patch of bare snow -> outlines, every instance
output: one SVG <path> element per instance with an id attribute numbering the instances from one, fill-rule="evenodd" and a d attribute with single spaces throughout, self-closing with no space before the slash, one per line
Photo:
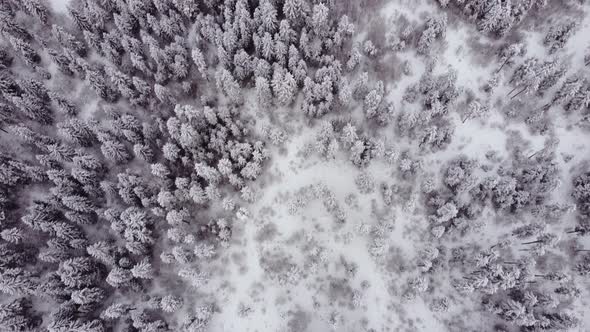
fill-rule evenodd
<path id="1" fill-rule="evenodd" d="M 48 0 L 49 3 L 54 10 L 58 12 L 63 12 L 63 13 L 67 12 L 67 5 L 69 4 L 70 0 Z"/>

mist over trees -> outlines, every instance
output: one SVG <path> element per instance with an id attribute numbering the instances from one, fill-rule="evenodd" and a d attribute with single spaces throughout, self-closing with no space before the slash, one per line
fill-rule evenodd
<path id="1" fill-rule="evenodd" d="M 424 301 L 442 322 L 447 312 L 468 306 L 454 298 L 465 297 L 489 318 L 486 331 L 559 331 L 585 327 L 579 299 L 586 296 L 590 263 L 586 236 L 590 234 L 590 172 L 585 155 L 570 164 L 559 135 L 564 127 L 587 139 L 590 99 L 586 50 L 567 54 L 584 26 L 577 10 L 586 15 L 587 5 L 579 1 L 430 1 L 431 11 L 417 21 L 399 13 L 393 22 L 371 19 L 388 1 L 234 0 L 70 0 L 65 13 L 56 12 L 43 0 L 0 0 L 0 303 L 0 331 L 207 331 L 218 314 L 228 310 L 220 298 L 232 293 L 225 279 L 231 265 L 257 263 L 265 278 L 250 287 L 294 287 L 324 266 L 343 266 L 344 278 L 328 272 L 330 297 L 345 293 L 347 310 L 361 307 L 372 280 L 363 280 L 358 290 L 350 287 L 358 270 L 353 258 L 342 254 L 334 264 L 323 245 L 347 246 L 359 239 L 367 242 L 366 254 L 395 285 L 387 290 L 398 301 Z M 287 200 L 291 217 L 323 208 L 325 224 L 271 245 L 248 244 L 244 225 L 256 225 L 255 240 L 261 243 L 281 234 L 281 216 L 265 210 L 281 209 Z M 456 35 L 457 24 L 486 41 L 486 65 L 466 73 L 465 64 L 445 62 L 449 45 L 477 43 Z M 273 191 L 264 189 L 293 177 L 310 161 L 347 174 L 352 193 L 331 183 L 299 183 Z M 504 151 L 464 152 L 458 135 L 470 127 L 472 137 L 498 127 L 508 137 Z M 535 50 L 519 33 L 558 2 L 567 18 L 542 27 Z M 407 237 L 421 229 L 408 262 L 398 262 L 393 236 Z M 346 311 L 321 318 L 336 330 L 344 328 Z M 247 250 L 260 250 L 263 258 L 240 261 Z M 251 207 L 278 220 L 269 228 L 264 216 L 249 213 Z M 520 129 L 542 140 L 533 146 L 518 133 Z M 399 219 L 421 219 L 414 225 L 401 228 Z M 240 302 L 239 318 L 255 310 Z M 499 116 L 510 120 L 511 129 L 499 125 Z M 290 320 L 288 331 L 306 331 Z M 325 181 L 336 175 L 324 170 Z M 327 233 L 330 241 L 315 240 Z M 461 325 L 447 322 L 450 331 Z"/>

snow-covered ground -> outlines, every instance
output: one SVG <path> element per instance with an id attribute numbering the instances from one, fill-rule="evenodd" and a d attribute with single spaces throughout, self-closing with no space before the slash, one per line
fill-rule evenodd
<path id="1" fill-rule="evenodd" d="M 258 202 L 249 208 L 253 218 L 236 222 L 235 241 L 227 255 L 235 259 L 236 267 L 224 276 L 234 288 L 221 305 L 223 312 L 213 320 L 213 330 L 283 331 L 293 324 L 306 324 L 309 331 L 325 330 L 333 326 L 339 331 L 355 331 L 372 328 L 379 331 L 413 322 L 415 328 L 425 331 L 442 330 L 443 326 L 435 319 L 425 303 L 421 299 L 406 302 L 401 298 L 400 281 L 406 276 L 397 269 L 402 268 L 392 255 L 407 261 L 412 260 L 424 223 L 400 211 L 395 212 L 388 235 L 383 239 L 383 253 L 371 255 L 372 239 L 368 231 L 379 226 L 377 218 L 371 211 L 371 200 L 380 201 L 378 189 L 369 194 L 359 194 L 354 181 L 360 171 L 351 164 L 338 160 L 327 162 L 313 156 L 300 156 L 298 150 L 311 135 L 307 131 L 291 139 L 285 155 L 271 165 L 270 180 Z M 319 200 L 313 200 L 292 215 L 288 210 L 299 189 L 316 184 L 324 184 L 326 189 L 333 191 L 338 202 L 345 207 L 346 219 L 343 223 L 336 221 Z M 285 271 L 281 271 L 279 279 L 261 267 L 261 263 L 277 251 L 286 254 L 277 265 L 285 264 Z M 382 165 L 376 165 L 367 171 L 379 180 L 389 177 L 387 168 Z M 236 317 L 242 304 L 251 309 L 245 317 Z M 348 207 L 345 201 L 348 194 L 356 194 L 356 203 Z M 347 268 L 355 272 L 346 272 Z"/>
<path id="2" fill-rule="evenodd" d="M 48 2 L 55 11 L 64 13 L 67 12 L 67 6 L 70 1 L 71 0 L 47 0 Z"/>

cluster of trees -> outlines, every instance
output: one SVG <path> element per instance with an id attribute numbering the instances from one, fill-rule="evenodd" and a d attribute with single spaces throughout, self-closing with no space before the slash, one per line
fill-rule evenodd
<path id="1" fill-rule="evenodd" d="M 536 58 L 532 57 L 526 59 L 514 72 L 509 82 L 514 85 L 514 89 L 509 92 L 508 96 L 513 99 L 522 94 L 531 94 L 535 93 L 541 95 L 555 85 L 565 74 L 567 68 L 556 60 L 541 61 Z"/>
<path id="2" fill-rule="evenodd" d="M 409 108 L 399 114 L 397 121 L 397 125 L 400 135 L 409 137 L 414 142 L 418 142 L 418 146 L 422 149 L 426 150 L 435 151 L 443 149 L 450 143 L 454 132 L 454 127 L 448 116 L 462 92 L 462 88 L 456 86 L 457 74 L 454 70 L 449 70 L 447 73 L 435 76 L 432 71 L 434 67 L 430 67 L 423 75 L 418 83 L 409 86 L 405 92 L 403 98 L 403 102 L 411 104 L 419 102 L 423 105 L 418 109 Z"/>
<path id="3" fill-rule="evenodd" d="M 52 14 L 41 1 L 3 1 L 1 7 L 0 126 L 4 140 L 16 143 L 14 148 L 4 146 L 0 164 L 1 268 L 0 291 L 15 299 L 0 309 L 1 329 L 9 331 L 32 330 L 41 324 L 40 315 L 49 314 L 47 324 L 50 331 L 101 331 L 122 323 L 133 330 L 160 331 L 170 328 L 157 312 L 170 313 L 184 304 L 181 298 L 166 296 L 151 310 L 132 308 L 117 302 L 107 308 L 104 301 L 115 301 L 118 293 L 143 293 L 157 275 L 158 262 L 154 262 L 154 245 L 161 241 L 161 221 L 167 222 L 170 241 L 179 243 L 171 247 L 175 263 L 188 264 L 191 257 L 212 257 L 216 241 L 228 241 L 231 235 L 231 223 L 221 219 L 211 223 L 198 221 L 208 205 L 221 204 L 231 216 L 236 206 L 228 196 L 235 192 L 250 200 L 253 191 L 247 186 L 261 174 L 268 153 L 263 143 L 252 138 L 246 121 L 240 119 L 237 94 L 248 81 L 252 57 L 234 56 L 244 71 L 234 65 L 233 30 L 223 32 L 218 23 L 228 8 L 234 8 L 233 1 L 199 3 L 192 1 L 76 1 L 68 6 L 69 20 Z M 293 20 L 283 19 L 279 33 L 279 22 L 267 21 L 270 1 L 250 11 L 246 1 L 240 16 L 257 17 L 234 25 L 243 27 L 243 47 L 250 51 L 253 41 L 271 36 L 272 43 L 288 42 L 295 34 L 288 24 L 295 24 L 300 11 L 293 9 Z M 80 81 L 84 82 L 81 94 L 87 95 L 86 89 L 93 91 L 98 99 L 94 111 L 75 94 Z M 211 314 L 199 313 L 183 327 L 189 331 L 203 329 Z M 282 104 L 288 105 L 294 97 L 296 84 L 274 89 Z M 203 97 L 192 105 L 176 103 L 195 94 L 200 83 Z M 185 268 L 177 272 L 193 284 L 201 276 Z M 262 72 L 279 66 L 272 61 L 258 66 Z M 233 60 L 213 73 L 228 52 Z M 259 38 L 254 29 L 262 18 L 266 22 Z M 57 305 L 36 308 L 31 304 L 46 300 Z M 307 75 L 303 61 L 298 68 L 298 80 Z M 59 90 L 60 84 L 74 88 L 74 93 Z M 292 0 L 288 6 L 309 4 Z M 218 90 L 226 94 L 227 99 L 217 97 Z M 216 79 L 217 85 L 207 84 L 212 77 Z M 31 198 L 22 194 L 33 189 Z M 320 13 L 315 24 L 323 24 Z M 104 233 L 104 222 L 112 229 Z M 274 82 L 283 82 L 283 77 L 276 77 Z M 83 110 L 94 114 L 80 116 Z"/>
<path id="4" fill-rule="evenodd" d="M 34 158 L 10 153 L 2 156 L 2 226 L 1 231 L 7 272 L 2 274 L 2 289 L 11 296 L 42 297 L 58 304 L 49 323 L 52 331 L 78 330 L 101 331 L 114 324 L 124 324 L 139 330 L 154 331 L 167 328 L 167 324 L 151 311 L 128 307 L 117 302 L 108 308 L 102 303 L 118 291 L 142 292 L 158 274 L 154 246 L 164 240 L 168 249 L 158 254 L 162 262 L 179 264 L 178 275 L 198 287 L 207 281 L 207 274 L 191 266 L 199 259 L 213 257 L 217 241 L 228 241 L 231 235 L 231 218 L 217 218 L 201 222 L 205 208 L 218 203 L 232 217 L 236 206 L 230 195 L 237 192 L 246 202 L 256 198 L 250 183 L 259 177 L 269 156 L 264 144 L 251 137 L 248 122 L 241 119 L 242 89 L 254 87 L 260 108 L 267 109 L 292 106 L 302 92 L 300 111 L 311 117 L 319 117 L 340 108 L 362 106 L 367 119 L 384 126 L 394 119 L 393 104 L 385 100 L 385 83 L 380 81 L 371 82 L 361 57 L 376 57 L 380 52 L 371 41 L 353 45 L 354 26 L 347 16 L 334 18 L 328 5 L 304 0 L 264 1 L 254 4 L 244 0 L 210 1 L 75 1 L 68 6 L 68 17 L 56 16 L 39 0 L 17 1 L 8 0 L 0 8 L 3 45 L 0 54 L 0 128 L 4 139 L 18 141 Z M 396 161 L 397 151 L 386 151 L 382 141 L 360 135 L 351 123 L 333 130 L 338 136 L 327 150 L 334 153 L 339 144 L 350 151 L 351 162 L 363 167 L 373 158 L 386 156 Z M 425 53 L 435 39 L 444 37 L 445 17 L 428 20 L 419 44 Z M 324 206 L 341 222 L 345 217 L 333 194 L 323 187 L 315 196 L 324 198 Z M 159 310 L 169 312 L 183 304 L 180 299 L 163 299 Z M 33 313 L 9 329 L 17 330 L 38 324 Z M 196 330 L 209 320 L 204 314 L 185 325 Z M 280 144 L 285 138 L 279 130 L 267 130 L 267 136 Z M 22 187 L 38 190 L 32 199 L 21 199 Z M 95 107 L 83 102 L 90 90 L 96 97 Z M 167 239 L 160 238 L 161 220 L 167 221 Z M 110 226 L 110 232 L 102 232 L 105 223 Z M 30 244 L 43 243 L 38 251 Z"/>
<path id="5" fill-rule="evenodd" d="M 510 163 L 500 166 L 493 175 L 481 176 L 488 172 L 478 161 L 469 159 L 465 156 L 460 156 L 449 162 L 442 174 L 444 187 L 440 188 L 429 186 L 423 187 L 425 198 L 425 204 L 428 209 L 432 223 L 432 232 L 435 237 L 439 237 L 448 232 L 457 232 L 464 233 L 480 225 L 475 222 L 480 215 L 483 208 L 488 206 L 502 213 L 517 214 L 527 212 L 551 220 L 558 219 L 572 210 L 570 206 L 549 203 L 552 192 L 560 185 L 560 170 L 555 159 L 555 151 L 556 141 L 549 139 L 542 149 L 532 154 L 525 154 L 521 148 L 516 147 L 511 156 Z"/>
<path id="6" fill-rule="evenodd" d="M 324 183 L 318 183 L 300 188 L 290 202 L 289 211 L 290 214 L 297 214 L 303 208 L 315 200 L 321 200 L 325 209 L 332 215 L 335 221 L 341 223 L 346 221 L 346 213 L 342 208 L 336 197 L 335 193 L 328 188 Z"/>
<path id="7" fill-rule="evenodd" d="M 510 253 L 511 241 L 509 240 L 497 244 L 486 250 L 480 251 L 471 262 L 465 262 L 477 267 L 461 279 L 456 280 L 454 286 L 462 293 L 480 292 L 483 296 L 482 303 L 484 309 L 497 315 L 509 324 L 517 326 L 525 331 L 534 330 L 564 330 L 577 327 L 580 323 L 579 318 L 566 309 L 568 304 L 581 295 L 579 290 L 576 286 L 571 276 L 561 271 L 549 270 L 542 265 L 538 265 L 535 259 L 530 256 L 514 259 L 507 258 Z M 552 234 L 542 233 L 534 241 L 524 242 L 520 245 L 533 245 L 554 246 L 556 242 Z M 522 241 L 527 238 L 533 237 L 535 232 L 526 232 L 523 227 L 515 230 L 514 236 Z"/>
<path id="8" fill-rule="evenodd" d="M 317 153 L 328 160 L 336 158 L 339 151 L 343 149 L 352 163 L 356 166 L 360 167 L 364 167 L 368 165 L 372 159 L 385 157 L 386 151 L 385 142 L 381 139 L 375 138 L 365 134 L 360 133 L 356 126 L 350 122 L 346 123 L 339 121 L 323 121 L 320 125 L 316 133 L 313 148 Z"/>
<path id="9" fill-rule="evenodd" d="M 554 53 L 565 46 L 565 44 L 568 40 L 573 34 L 577 25 L 575 21 L 569 20 L 565 22 L 551 27 L 546 35 L 544 40 L 544 44 L 549 48 L 549 53 Z"/>
<path id="10" fill-rule="evenodd" d="M 577 234 L 583 236 L 590 234 L 590 172 L 583 172 L 575 177 L 573 181 L 573 186 L 572 195 L 576 202 L 577 210 L 578 211 L 577 215 L 578 221 L 577 225 L 573 231 Z"/>
<path id="11" fill-rule="evenodd" d="M 538 223 L 532 223 L 515 228 L 512 234 L 507 234 L 504 240 L 482 250 L 479 246 L 467 246 L 439 247 L 429 246 L 419 252 L 417 266 L 421 274 L 417 277 L 410 279 L 404 296 L 410 299 L 421 293 L 429 291 L 431 282 L 435 282 L 437 273 L 450 267 L 456 267 L 461 273 L 452 280 L 453 287 L 460 293 L 466 295 L 475 293 L 480 295 L 482 309 L 500 318 L 503 322 L 497 326 L 498 330 L 508 330 L 515 327 L 524 331 L 542 330 L 547 331 L 558 331 L 580 327 L 581 319 L 570 310 L 571 306 L 581 295 L 576 279 L 568 273 L 566 268 L 546 264 L 545 251 L 558 252 L 557 246 L 558 238 L 555 234 L 547 233 L 545 225 Z M 435 299 L 433 306 L 436 310 L 445 310 L 445 305 L 440 303 L 442 299 Z M 538 254 L 529 255 L 532 250 Z"/>
<path id="12" fill-rule="evenodd" d="M 574 258 L 564 264 L 559 265 L 546 264 L 550 256 L 563 254 L 562 247 L 565 241 L 577 241 L 562 229 L 557 231 L 549 224 L 562 219 L 568 213 L 577 210 L 578 225 L 568 233 L 583 236 L 588 235 L 588 189 L 590 183 L 588 173 L 583 172 L 574 178 L 572 194 L 578 209 L 569 204 L 551 203 L 551 196 L 560 183 L 560 170 L 555 159 L 555 148 L 558 142 L 554 139 L 548 139 L 542 149 L 531 154 L 518 144 L 513 145 L 510 162 L 494 169 L 483 167 L 476 161 L 463 156 L 451 161 L 443 170 L 442 176 L 443 188 L 438 188 L 430 182 L 423 186 L 425 204 L 429 211 L 433 237 L 438 238 L 450 236 L 454 239 L 479 225 L 482 208 L 493 208 L 502 216 L 515 216 L 529 220 L 532 215 L 535 220 L 514 228 L 511 234 L 505 236 L 505 240 L 481 251 L 477 246 L 458 246 L 451 249 L 444 247 L 428 247 L 420 253 L 417 267 L 421 274 L 409 281 L 405 295 L 410 298 L 427 291 L 438 270 L 456 266 L 463 271 L 453 284 L 457 291 L 468 294 L 476 292 L 480 294 L 483 308 L 503 320 L 502 327 L 515 326 L 524 331 L 572 329 L 580 325 L 581 321 L 570 309 L 583 292 L 577 286 L 577 275 L 586 276 L 589 270 L 587 249 L 574 249 Z M 482 179 L 481 175 L 493 170 L 495 174 Z M 475 250 L 470 255 L 467 250 Z"/>
<path id="13" fill-rule="evenodd" d="M 552 125 L 550 109 L 556 108 L 565 110 L 565 115 L 574 117 L 579 125 L 587 121 L 590 102 L 590 95 L 588 81 L 578 72 L 568 74 L 570 63 L 562 54 L 557 54 L 576 31 L 577 23 L 572 18 L 550 28 L 543 42 L 551 56 L 546 60 L 535 57 L 523 57 L 528 51 L 522 42 L 511 43 L 501 46 L 498 52 L 499 66 L 485 88 L 488 93 L 492 93 L 499 83 L 501 76 L 505 75 L 508 79 L 507 83 L 513 86 L 507 95 L 511 101 L 509 105 L 516 110 L 509 111 L 509 115 L 521 118 L 532 129 L 543 134 L 549 132 Z M 484 108 L 477 107 L 473 108 L 469 105 L 469 111 L 465 114 L 480 113 Z M 527 108 L 523 113 L 522 107 Z M 514 66 L 514 70 L 509 68 Z M 540 99 L 543 103 L 539 104 Z"/>
<path id="14" fill-rule="evenodd" d="M 458 11 L 475 24 L 480 31 L 500 36 L 504 36 L 508 33 L 526 18 L 530 14 L 546 6 L 548 2 L 547 0 L 529 0 L 507 1 L 460 0 L 438 0 L 439 4 L 444 8 L 449 7 Z"/>
<path id="15" fill-rule="evenodd" d="M 468 198 L 468 192 L 477 182 L 477 177 L 476 172 L 479 165 L 475 160 L 468 159 L 466 156 L 459 156 L 450 161 L 443 173 L 443 188 L 437 188 L 434 186 L 423 186 L 422 189 L 425 195 L 425 204 L 428 209 L 429 217 L 432 224 L 431 232 L 434 237 L 439 238 L 443 236 L 443 234 L 457 232 L 466 233 L 478 225 L 473 221 L 478 217 L 482 209 Z"/>

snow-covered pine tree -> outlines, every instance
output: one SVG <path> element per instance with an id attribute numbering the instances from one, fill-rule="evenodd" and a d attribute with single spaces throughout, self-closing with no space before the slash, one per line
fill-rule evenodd
<path id="1" fill-rule="evenodd" d="M 31 66 L 35 66 L 40 60 L 40 58 L 38 54 L 30 44 L 26 41 L 18 37 L 10 36 L 9 35 L 8 39 L 13 48 L 18 51 L 23 60 L 27 65 Z"/>

